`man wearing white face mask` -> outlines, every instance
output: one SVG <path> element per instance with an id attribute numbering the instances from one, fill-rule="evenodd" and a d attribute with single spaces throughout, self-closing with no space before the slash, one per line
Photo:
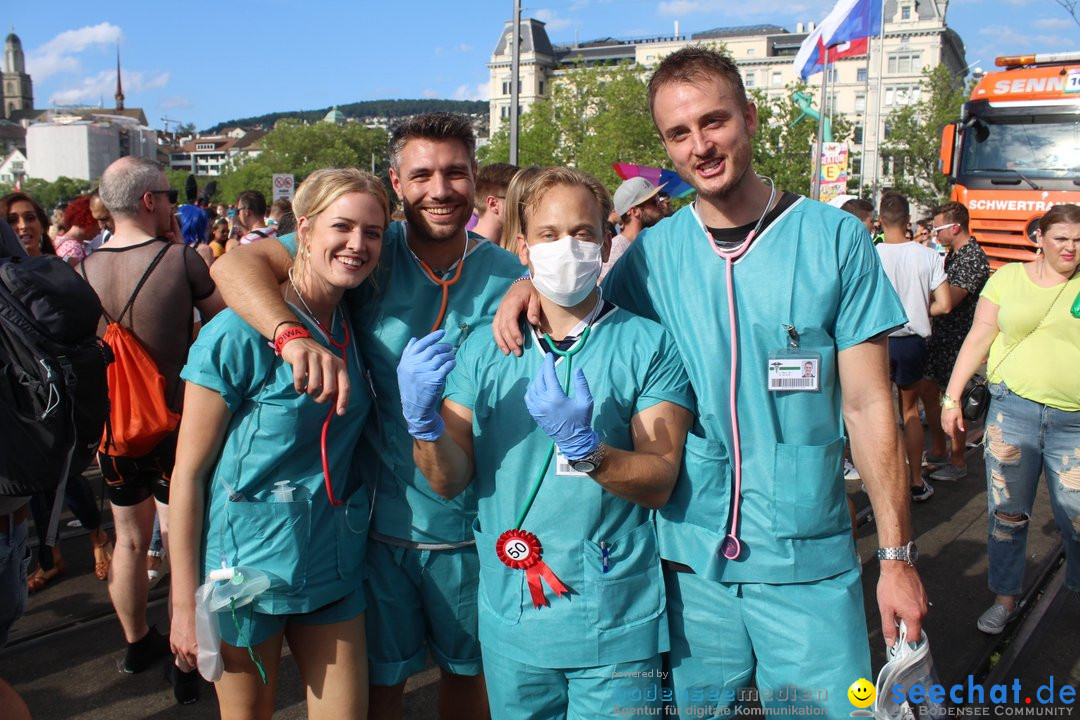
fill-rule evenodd
<path id="1" fill-rule="evenodd" d="M 608 193 L 594 178 L 562 167 L 540 172 L 524 190 L 520 211 L 519 254 L 541 296 L 540 325 L 526 329 L 526 350 L 521 358 L 502 356 L 486 328 L 471 335 L 456 353 L 435 334 L 409 343 L 398 369 L 403 409 L 414 439 L 414 460 L 437 493 L 450 499 L 475 482 L 479 513 L 473 528 L 480 560 L 480 636 L 490 705 L 504 718 L 545 717 L 600 717 L 627 709 L 660 709 L 661 653 L 668 649 L 664 591 L 651 511 L 666 502 L 674 486 L 693 406 L 687 379 L 671 337 L 659 326 L 604 301 L 595 284 L 608 243 L 603 222 L 611 207 Z"/>

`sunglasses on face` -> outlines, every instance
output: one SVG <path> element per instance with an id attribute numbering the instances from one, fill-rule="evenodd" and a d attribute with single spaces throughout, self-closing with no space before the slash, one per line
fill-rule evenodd
<path id="1" fill-rule="evenodd" d="M 959 223 L 948 223 L 943 225 L 933 227 L 930 232 L 935 235 L 942 231 L 954 226 Z"/>
<path id="2" fill-rule="evenodd" d="M 172 189 L 168 189 L 164 190 L 153 190 L 148 192 L 151 194 L 167 194 L 170 204 L 176 204 L 178 201 L 178 190 Z"/>

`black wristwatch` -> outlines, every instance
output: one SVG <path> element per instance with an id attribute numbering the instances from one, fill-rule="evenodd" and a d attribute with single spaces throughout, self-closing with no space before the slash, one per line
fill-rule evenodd
<path id="1" fill-rule="evenodd" d="M 602 441 L 590 454 L 583 458 L 576 460 L 567 460 L 574 471 L 587 473 L 591 473 L 598 469 L 606 454 L 606 447 Z"/>
<path id="2" fill-rule="evenodd" d="M 884 560 L 896 560 L 905 562 L 910 566 L 914 567 L 918 559 L 918 548 L 913 540 L 904 546 L 896 547 L 879 548 L 877 552 L 877 557 L 879 561 Z"/>

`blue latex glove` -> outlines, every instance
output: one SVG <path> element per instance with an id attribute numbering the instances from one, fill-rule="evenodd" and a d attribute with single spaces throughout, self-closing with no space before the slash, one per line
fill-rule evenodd
<path id="1" fill-rule="evenodd" d="M 403 413 L 410 434 L 419 440 L 434 441 L 441 437 L 446 427 L 439 413 L 446 378 L 456 363 L 450 344 L 439 342 L 446 332 L 440 329 L 420 339 L 412 338 L 407 344 L 397 369 L 397 376 Z"/>
<path id="2" fill-rule="evenodd" d="M 561 453 L 569 460 L 579 460 L 585 458 L 599 446 L 602 438 L 592 429 L 591 420 L 594 402 L 583 372 L 579 367 L 573 371 L 573 397 L 568 397 L 564 392 L 556 374 L 554 354 L 548 353 L 545 357 L 540 372 L 530 385 L 525 396 L 526 406 L 540 428 L 554 440 Z"/>

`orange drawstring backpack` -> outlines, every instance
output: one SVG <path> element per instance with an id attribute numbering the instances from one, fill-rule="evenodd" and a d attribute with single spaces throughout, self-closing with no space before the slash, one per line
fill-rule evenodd
<path id="1" fill-rule="evenodd" d="M 179 424 L 180 414 L 171 411 L 165 400 L 165 380 L 153 359 L 132 331 L 120 323 L 124 316 L 129 313 L 139 292 L 170 246 L 166 243 L 149 265 L 124 307 L 115 319 L 102 311 L 108 323 L 103 338 L 114 354 L 115 361 L 106 368 L 110 405 L 109 417 L 99 449 L 104 454 L 123 457 L 142 457 L 154 449 Z"/>

